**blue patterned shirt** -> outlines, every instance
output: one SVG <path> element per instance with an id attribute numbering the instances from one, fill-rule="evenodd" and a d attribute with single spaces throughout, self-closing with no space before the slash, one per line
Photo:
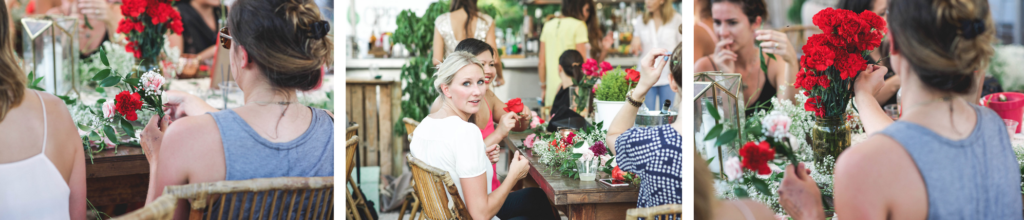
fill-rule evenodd
<path id="1" fill-rule="evenodd" d="M 628 130 L 616 139 L 614 147 L 616 152 L 615 161 L 621 170 L 637 174 L 642 180 L 637 204 L 638 208 L 644 208 L 667 204 L 682 204 L 682 136 L 674 129 L 668 125 L 653 127 L 635 127 Z"/>

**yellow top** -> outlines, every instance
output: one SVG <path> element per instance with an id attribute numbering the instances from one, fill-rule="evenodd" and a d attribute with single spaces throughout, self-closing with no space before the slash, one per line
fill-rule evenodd
<path id="1" fill-rule="evenodd" d="M 546 81 L 545 102 L 545 106 L 552 106 L 553 101 L 561 83 L 558 71 L 558 64 L 559 58 L 564 51 L 569 50 L 575 50 L 575 45 L 581 43 L 589 43 L 587 26 L 583 21 L 570 17 L 563 17 L 553 19 L 545 23 L 539 40 L 545 44 Z M 586 51 L 578 51 L 583 55 Z"/>

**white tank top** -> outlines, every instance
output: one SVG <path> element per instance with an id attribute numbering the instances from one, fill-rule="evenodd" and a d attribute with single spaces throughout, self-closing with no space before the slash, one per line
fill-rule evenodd
<path id="1" fill-rule="evenodd" d="M 44 132 L 43 145 L 41 153 L 23 160 L 10 163 L 0 164 L 0 219 L 70 219 L 69 209 L 70 195 L 70 189 L 59 171 L 45 155 L 47 121 L 45 104 L 38 92 L 35 93 L 43 105 Z"/>

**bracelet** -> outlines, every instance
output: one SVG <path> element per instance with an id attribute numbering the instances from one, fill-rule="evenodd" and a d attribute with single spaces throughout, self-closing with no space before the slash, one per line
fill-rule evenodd
<path id="1" fill-rule="evenodd" d="M 639 101 L 633 99 L 632 96 L 634 90 L 632 89 L 628 92 L 627 93 L 626 98 L 628 103 L 633 106 L 639 108 L 640 108 L 643 103 L 643 101 L 646 99 L 644 98 L 643 98 Z"/>

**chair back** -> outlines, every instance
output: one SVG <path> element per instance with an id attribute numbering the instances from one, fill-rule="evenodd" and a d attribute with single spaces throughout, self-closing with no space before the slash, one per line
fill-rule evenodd
<path id="1" fill-rule="evenodd" d="M 131 212 L 124 215 L 113 218 L 110 219 L 112 220 L 169 220 L 173 218 L 173 214 L 176 208 L 177 198 L 171 195 L 163 194 L 151 203 L 146 205 L 140 209 Z"/>
<path id="2" fill-rule="evenodd" d="M 346 178 L 350 177 L 352 172 L 355 167 L 355 156 L 357 152 L 358 142 L 358 136 L 350 136 L 346 143 Z M 352 181 L 351 179 L 347 181 Z"/>
<path id="3" fill-rule="evenodd" d="M 167 186 L 164 190 L 164 195 L 172 195 L 178 199 L 191 199 L 190 214 L 189 219 L 294 219 L 333 219 L 334 195 L 334 176 L 328 177 L 288 177 L 264 178 L 235 181 L 223 181 L 172 186 Z"/>
<path id="4" fill-rule="evenodd" d="M 416 128 L 419 124 L 420 122 L 415 120 L 411 118 L 405 117 L 407 118 L 403 118 L 403 120 L 406 130 L 409 140 L 411 141 L 413 133 Z"/>
<path id="5" fill-rule="evenodd" d="M 787 35 L 788 39 L 793 47 L 794 51 L 798 52 L 797 56 L 798 55 L 802 54 L 801 48 L 805 45 L 809 37 L 814 34 L 823 33 L 820 29 L 815 26 L 811 25 L 794 25 L 781 28 L 779 30 Z"/>
<path id="6" fill-rule="evenodd" d="M 643 218 L 646 220 L 653 220 L 657 219 L 661 220 L 678 219 L 682 219 L 682 204 L 667 204 L 658 206 L 643 208 L 638 208 L 628 209 L 626 215 L 626 220 L 638 220 L 639 218 Z"/>
<path id="7" fill-rule="evenodd" d="M 354 136 L 358 134 L 357 133 L 359 126 L 358 124 L 353 124 L 353 125 L 348 127 L 346 130 L 346 140 L 349 139 Z"/>
<path id="8" fill-rule="evenodd" d="M 448 172 L 431 166 L 407 153 L 407 159 L 410 165 L 414 180 L 414 189 L 421 205 L 422 211 L 421 215 L 429 219 L 464 219 L 471 218 L 465 205 L 452 179 Z M 452 200 L 451 202 L 446 195 L 450 195 Z"/>

